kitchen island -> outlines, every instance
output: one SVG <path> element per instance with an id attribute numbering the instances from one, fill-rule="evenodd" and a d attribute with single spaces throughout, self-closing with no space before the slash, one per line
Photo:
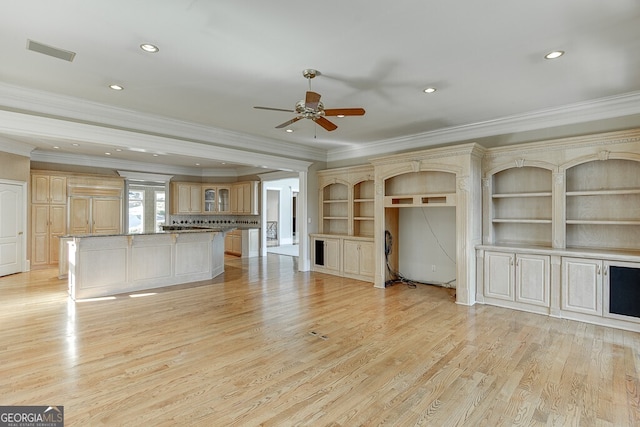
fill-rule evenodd
<path id="1" fill-rule="evenodd" d="M 210 279 L 224 273 L 224 233 L 233 229 L 184 229 L 145 234 L 97 235 L 70 236 L 66 237 L 68 248 L 68 274 L 69 294 L 74 300 L 106 296 Z"/>

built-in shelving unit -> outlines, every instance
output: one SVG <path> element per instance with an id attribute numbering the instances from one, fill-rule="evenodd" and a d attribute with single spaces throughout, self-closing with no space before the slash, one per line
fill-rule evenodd
<path id="1" fill-rule="evenodd" d="M 374 204 L 375 200 L 374 187 L 374 180 L 365 180 L 354 185 L 353 208 L 353 233 L 355 236 L 368 237 L 373 237 L 374 233 Z"/>
<path id="2" fill-rule="evenodd" d="M 622 159 L 611 159 L 606 161 L 597 160 L 580 164 L 566 170 L 566 221 L 567 247 L 584 248 L 602 248 L 640 250 L 640 162 Z"/>
<path id="3" fill-rule="evenodd" d="M 348 234 L 349 208 L 349 197 L 348 199 L 349 190 L 346 184 L 340 183 L 334 183 L 326 186 L 323 190 L 322 210 L 323 232 L 326 234 Z"/>
<path id="4" fill-rule="evenodd" d="M 492 177 L 490 212 L 492 235 L 493 243 L 499 244 L 518 243 L 552 247 L 552 171 L 537 167 L 521 167 L 507 169 L 495 173 Z"/>
<path id="5" fill-rule="evenodd" d="M 640 129 L 591 135 L 498 148 L 488 150 L 483 161 L 483 244 L 477 248 L 478 291 L 476 299 L 481 302 L 565 318 L 633 330 L 640 332 L 640 308 L 637 304 L 637 279 L 640 275 Z"/>

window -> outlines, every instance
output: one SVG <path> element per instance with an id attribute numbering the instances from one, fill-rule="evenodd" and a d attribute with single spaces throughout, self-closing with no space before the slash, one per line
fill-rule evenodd
<path id="1" fill-rule="evenodd" d="M 155 231 L 157 232 L 162 231 L 162 226 L 165 225 L 166 214 L 165 209 L 165 190 L 160 191 L 156 190 L 155 193 Z"/>
<path id="2" fill-rule="evenodd" d="M 129 189 L 128 212 L 128 233 L 142 233 L 144 230 L 144 190 L 139 190 Z"/>

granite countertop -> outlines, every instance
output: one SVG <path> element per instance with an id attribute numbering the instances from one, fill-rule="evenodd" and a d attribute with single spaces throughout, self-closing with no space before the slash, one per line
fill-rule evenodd
<path id="1" fill-rule="evenodd" d="M 228 226 L 230 227 L 210 227 L 202 226 L 182 225 L 180 226 L 164 226 L 165 230 L 157 232 L 130 233 L 112 234 L 89 234 L 67 235 L 61 236 L 61 238 L 76 238 L 99 237 L 135 236 L 154 235 L 162 235 L 176 233 L 213 232 L 221 232 L 225 233 L 234 230 L 239 227 Z"/>

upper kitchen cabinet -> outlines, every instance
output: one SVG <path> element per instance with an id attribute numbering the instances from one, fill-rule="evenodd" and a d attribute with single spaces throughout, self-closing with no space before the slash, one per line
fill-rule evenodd
<path id="1" fill-rule="evenodd" d="M 231 190 L 229 185 L 207 184 L 203 184 L 202 187 L 203 213 L 208 214 L 226 214 L 230 213 L 230 194 Z"/>
<path id="2" fill-rule="evenodd" d="M 202 184 L 198 183 L 172 182 L 171 185 L 171 214 L 201 214 L 203 211 L 203 205 Z"/>
<path id="3" fill-rule="evenodd" d="M 258 181 L 250 181 L 248 182 L 239 182 L 231 185 L 231 213 L 235 214 L 254 215 L 259 214 L 258 191 Z"/>
<path id="4" fill-rule="evenodd" d="M 61 176 L 45 174 L 31 174 L 31 202 L 35 204 L 66 204 L 67 190 L 67 179 L 65 176 Z"/>

